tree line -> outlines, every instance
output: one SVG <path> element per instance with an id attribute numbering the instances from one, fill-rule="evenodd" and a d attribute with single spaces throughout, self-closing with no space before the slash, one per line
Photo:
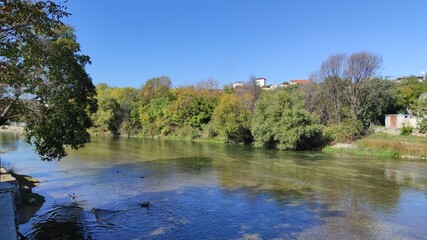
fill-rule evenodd
<path id="1" fill-rule="evenodd" d="M 213 79 L 200 82 L 193 86 L 172 88 L 171 78 L 163 76 L 150 79 L 140 88 L 121 88 L 100 84 L 96 86 L 99 110 L 91 116 L 95 127 L 91 129 L 94 134 L 129 135 L 139 135 L 153 137 L 177 137 L 191 139 L 216 139 L 231 143 L 241 143 L 280 149 L 316 149 L 332 142 L 349 141 L 356 139 L 368 133 L 371 124 L 384 124 L 385 114 L 409 112 L 423 117 L 426 113 L 425 100 L 418 99 L 422 92 L 427 92 L 427 83 L 413 76 L 398 81 L 393 81 L 377 76 L 382 62 L 381 56 L 366 52 L 359 52 L 349 55 L 339 54 L 330 56 L 310 78 L 310 83 L 305 86 L 290 86 L 269 90 L 262 90 L 257 84 L 253 76 L 243 86 L 235 89 L 227 85 L 221 90 Z"/>

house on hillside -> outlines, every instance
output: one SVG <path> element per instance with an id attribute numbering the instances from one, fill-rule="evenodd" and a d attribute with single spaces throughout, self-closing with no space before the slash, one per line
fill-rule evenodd
<path id="1" fill-rule="evenodd" d="M 413 76 L 414 77 L 417 79 L 418 79 L 419 82 L 421 82 L 425 80 L 425 76 Z M 395 80 L 399 82 L 404 79 L 411 77 L 413 77 L 411 76 L 407 76 L 403 77 L 397 77 Z"/>
<path id="2" fill-rule="evenodd" d="M 273 90 L 277 88 L 287 87 L 289 84 L 289 83 L 285 81 L 285 82 L 278 84 L 272 84 L 268 86 L 267 85 L 265 89 L 269 90 Z"/>
<path id="3" fill-rule="evenodd" d="M 242 82 L 234 82 L 232 85 L 233 88 L 243 87 L 244 85 L 244 83 Z"/>
<path id="4" fill-rule="evenodd" d="M 266 86 L 266 78 L 256 78 L 255 80 L 258 86 L 260 86 L 262 88 Z"/>
<path id="5" fill-rule="evenodd" d="M 256 85 L 262 88 L 263 88 L 267 87 L 266 82 L 266 78 L 264 78 L 260 77 L 262 78 L 257 78 L 255 79 Z M 234 82 L 232 85 L 233 88 L 243 87 L 246 84 L 243 82 Z"/>
<path id="6" fill-rule="evenodd" d="M 309 83 L 309 81 L 307 80 L 291 80 L 290 83 L 292 85 L 305 85 Z"/>
<path id="7" fill-rule="evenodd" d="M 400 127 L 406 126 L 417 127 L 418 122 L 417 118 L 410 114 L 387 114 L 385 120 L 385 125 L 386 129 L 396 130 L 402 128 Z"/>

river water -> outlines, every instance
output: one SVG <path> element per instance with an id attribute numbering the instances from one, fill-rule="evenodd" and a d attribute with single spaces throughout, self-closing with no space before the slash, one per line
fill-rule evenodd
<path id="1" fill-rule="evenodd" d="M 327 155 L 320 152 L 286 152 L 235 145 L 135 138 L 128 139 L 94 138 L 86 148 L 78 151 L 70 151 L 68 156 L 61 161 L 43 162 L 33 152 L 31 147 L 21 141 L 17 133 L 0 133 L 3 164 L 13 166 L 17 172 L 30 175 L 40 180 L 42 184 L 32 190 L 47 197 L 45 204 L 28 223 L 20 225 L 20 231 L 31 239 L 256 239 L 427 239 L 427 161 L 421 161 L 335 155 Z M 78 195 L 73 204 L 67 194 L 73 193 Z M 146 209 L 140 205 L 148 200 L 151 205 Z"/>

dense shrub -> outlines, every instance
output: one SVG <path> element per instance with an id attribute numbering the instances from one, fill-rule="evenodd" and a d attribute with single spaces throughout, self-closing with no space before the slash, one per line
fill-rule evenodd
<path id="1" fill-rule="evenodd" d="M 256 145 L 283 150 L 295 150 L 316 149 L 322 147 L 324 143 L 322 133 L 322 126 L 317 124 L 318 120 L 315 115 L 305 110 L 302 93 L 296 91 L 286 90 L 278 90 L 271 92 L 263 92 L 260 99 L 256 103 L 251 129 Z"/>
<path id="2" fill-rule="evenodd" d="M 425 116 L 424 119 L 423 117 L 419 123 L 418 122 L 419 128 L 419 132 L 422 133 L 427 133 L 427 119 Z"/>
<path id="3" fill-rule="evenodd" d="M 346 122 L 339 124 L 330 125 L 325 128 L 324 129 L 324 133 L 325 139 L 329 140 L 329 142 L 335 143 L 350 142 L 354 141 L 358 139 L 365 134 L 365 131 L 362 122 L 358 121 L 359 122 Z"/>
<path id="4" fill-rule="evenodd" d="M 212 120 L 212 124 L 219 134 L 220 136 L 224 138 L 226 142 L 231 143 L 248 143 L 252 142 L 252 136 L 250 130 L 250 117 L 251 113 L 245 104 L 244 98 L 240 97 L 235 94 L 231 93 L 232 94 L 226 94 L 222 96 L 217 107 L 215 109 L 213 113 Z"/>
<path id="5" fill-rule="evenodd" d="M 402 127 L 400 131 L 400 134 L 406 136 L 411 135 L 413 131 L 413 127 L 405 125 L 403 126 Z"/>

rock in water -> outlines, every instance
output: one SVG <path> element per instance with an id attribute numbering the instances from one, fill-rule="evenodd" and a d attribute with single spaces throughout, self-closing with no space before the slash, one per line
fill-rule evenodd
<path id="1" fill-rule="evenodd" d="M 150 202 L 144 202 L 142 203 L 141 204 L 142 209 L 143 208 L 147 208 L 151 205 Z"/>

